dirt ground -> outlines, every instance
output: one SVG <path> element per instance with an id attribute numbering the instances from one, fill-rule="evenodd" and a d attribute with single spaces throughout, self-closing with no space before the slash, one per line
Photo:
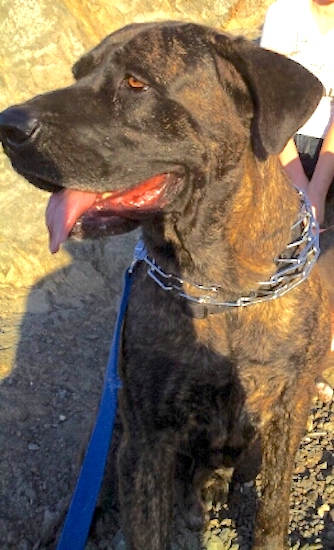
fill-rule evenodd
<path id="1" fill-rule="evenodd" d="M 23 318 L 8 313 L 8 305 L 15 297 L 18 290 L 10 287 L 1 294 L 0 332 L 9 347 L 14 345 L 14 332 L 18 331 L 19 339 L 16 350 L 14 371 L 0 383 L 0 491 L 0 550 L 35 550 L 56 548 L 54 532 L 72 493 L 78 471 L 79 458 L 88 438 L 99 400 L 114 324 L 124 268 L 130 261 L 136 234 L 111 239 L 104 245 L 93 243 L 73 243 L 68 245 L 73 259 L 70 265 L 41 281 L 31 291 L 31 299 L 40 299 L 38 313 L 26 313 Z M 334 406 L 315 402 L 297 460 L 291 496 L 291 548 L 334 550 L 334 459 L 333 446 Z M 254 486 L 235 486 L 228 505 L 207 503 L 211 519 L 210 527 L 202 539 L 187 530 L 180 519 L 176 525 L 173 550 L 198 550 L 205 547 L 210 550 L 249 549 L 252 519 L 260 483 L 259 478 Z M 99 520 L 94 534 L 87 543 L 87 550 L 109 549 L 124 550 L 125 546 L 112 511 Z M 106 248 L 111 260 L 105 270 L 101 270 L 101 254 L 106 255 Z"/>
<path id="2" fill-rule="evenodd" d="M 9 286 L 0 292 L 0 347 L 2 364 L 6 357 L 6 349 L 15 345 L 17 332 L 18 336 L 13 372 L 0 383 L 0 549 L 22 550 L 45 547 L 44 543 L 68 500 L 73 488 L 78 470 L 80 451 L 86 444 L 98 404 L 105 371 L 121 287 L 123 270 L 132 256 L 134 238 L 125 236 L 114 240 L 110 267 L 101 272 L 101 254 L 107 255 L 102 245 L 92 242 L 68 244 L 73 260 L 71 264 L 40 281 L 30 292 L 26 309 L 37 313 L 13 314 L 11 305 L 23 290 Z M 28 306 L 30 299 L 34 307 Z"/>

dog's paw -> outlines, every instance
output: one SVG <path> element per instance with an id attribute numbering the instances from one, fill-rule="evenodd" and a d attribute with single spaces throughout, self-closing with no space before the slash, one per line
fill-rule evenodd
<path id="1" fill-rule="evenodd" d="M 333 396 L 333 389 L 323 377 L 317 377 L 315 381 L 316 390 L 318 399 L 324 402 L 324 403 L 328 403 L 332 400 Z"/>
<path id="2" fill-rule="evenodd" d="M 226 503 L 228 499 L 229 489 L 233 471 L 232 467 L 231 469 L 224 468 L 215 470 L 212 475 L 209 479 L 205 484 L 203 490 L 203 497 L 207 508 L 214 507 L 219 503 L 222 505 Z"/>

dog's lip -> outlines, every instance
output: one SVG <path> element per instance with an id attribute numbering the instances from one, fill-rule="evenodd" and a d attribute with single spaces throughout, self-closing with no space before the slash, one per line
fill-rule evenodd
<path id="1" fill-rule="evenodd" d="M 178 188 L 177 184 L 182 178 L 181 174 L 174 172 L 156 175 L 130 188 L 112 192 L 96 193 L 64 188 L 52 194 L 46 212 L 46 221 L 50 236 L 50 249 L 52 253 L 57 252 L 61 244 L 66 240 L 77 221 L 82 216 L 88 217 L 90 220 L 95 219 L 97 223 L 101 220 L 115 216 L 133 219 L 139 219 L 166 206 L 171 200 Z"/>

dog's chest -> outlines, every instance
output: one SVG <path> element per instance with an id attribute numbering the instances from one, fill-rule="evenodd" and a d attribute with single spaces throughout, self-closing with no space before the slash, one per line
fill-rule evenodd
<path id="1" fill-rule="evenodd" d="M 198 319 L 194 318 L 192 321 L 194 332 L 196 339 L 202 343 L 202 345 L 224 356 L 230 356 L 231 350 L 231 343 L 229 335 L 229 329 L 227 319 L 225 314 L 210 314 L 203 319 Z"/>

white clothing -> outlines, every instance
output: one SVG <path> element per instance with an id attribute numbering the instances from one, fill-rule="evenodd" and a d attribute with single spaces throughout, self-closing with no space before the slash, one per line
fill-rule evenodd
<path id="1" fill-rule="evenodd" d="M 302 65 L 317 77 L 322 83 L 325 90 L 318 106 L 310 118 L 303 127 L 299 129 L 297 133 L 318 138 L 324 137 L 331 122 L 334 118 L 334 29 L 322 34 L 312 14 L 310 0 L 278 0 L 269 7 L 266 16 L 260 45 L 265 48 L 282 54 Z"/>

